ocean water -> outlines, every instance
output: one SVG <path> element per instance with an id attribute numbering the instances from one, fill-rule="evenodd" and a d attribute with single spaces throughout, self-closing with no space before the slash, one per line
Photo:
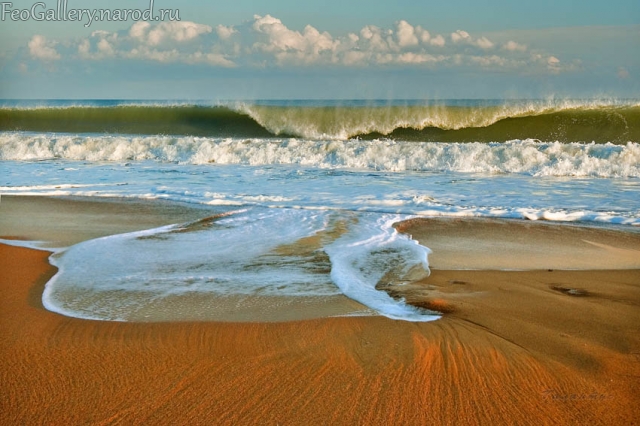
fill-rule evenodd
<path id="1" fill-rule="evenodd" d="M 457 100 L 453 101 L 267 101 L 245 102 L 110 101 L 0 101 L 0 193 L 162 199 L 209 205 L 215 214 L 206 220 L 86 241 L 54 254 L 53 261 L 61 270 L 47 285 L 43 301 L 48 309 L 75 317 L 126 321 L 143 307 L 165 298 L 202 295 L 241 296 L 328 296 L 343 294 L 390 318 L 417 321 L 437 320 L 438 315 L 395 300 L 382 290 L 389 282 L 400 284 L 428 275 L 428 249 L 394 230 L 393 223 L 416 216 L 489 217 L 598 224 L 632 230 L 640 226 L 640 100 L 555 100 L 535 101 Z"/>

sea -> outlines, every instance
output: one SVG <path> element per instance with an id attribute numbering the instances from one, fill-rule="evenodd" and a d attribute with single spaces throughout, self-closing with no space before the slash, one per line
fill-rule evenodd
<path id="1" fill-rule="evenodd" d="M 290 100 L 224 101 L 70 100 L 0 100 L 0 194 L 166 200 L 209 207 L 206 219 L 95 239 L 57 250 L 50 259 L 60 270 L 47 285 L 42 301 L 47 309 L 74 317 L 114 321 L 130 321 L 140 309 L 169 298 L 228 297 L 329 297 L 344 294 L 379 315 L 406 321 L 432 321 L 440 315 L 408 304 L 380 290 L 388 280 L 406 282 L 429 274 L 429 248 L 396 231 L 394 224 L 413 217 L 483 217 L 602 226 L 635 232 L 640 230 L 640 99 L 548 99 L 536 100 Z"/>

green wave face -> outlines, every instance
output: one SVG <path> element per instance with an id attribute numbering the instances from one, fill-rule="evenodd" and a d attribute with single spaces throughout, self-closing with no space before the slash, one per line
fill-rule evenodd
<path id="1" fill-rule="evenodd" d="M 139 106 L 120 106 L 116 107 L 83 107 L 20 109 L 0 109 L 0 130 L 9 130 L 49 132 L 145 134 L 189 135 L 199 136 L 240 137 L 268 137 L 273 135 L 249 117 L 224 107 L 179 106 L 173 107 Z"/>
<path id="2" fill-rule="evenodd" d="M 483 142 L 501 142 L 517 139 L 537 139 L 543 141 L 614 143 L 619 144 L 640 141 L 640 106 L 616 109 L 603 109 L 586 111 L 580 110 L 569 110 L 530 116 L 512 117 L 505 118 L 485 127 L 469 127 L 453 130 L 430 127 L 419 130 L 398 128 L 389 134 L 390 138 L 417 141 L 470 142 L 478 141 Z M 368 134 L 366 138 L 376 138 L 376 134 Z"/>
<path id="3" fill-rule="evenodd" d="M 517 139 L 538 139 L 543 141 L 615 143 L 640 142 L 640 104 L 591 104 L 568 103 L 563 105 L 523 104 L 480 106 L 460 106 L 442 105 L 420 106 L 276 106 L 241 104 L 226 106 L 139 106 L 40 108 L 30 109 L 0 108 L 0 130 L 82 133 L 158 134 L 250 138 L 286 136 L 314 139 L 335 139 L 342 140 L 357 137 L 364 139 L 388 138 L 413 141 L 454 142 L 499 142 Z"/>

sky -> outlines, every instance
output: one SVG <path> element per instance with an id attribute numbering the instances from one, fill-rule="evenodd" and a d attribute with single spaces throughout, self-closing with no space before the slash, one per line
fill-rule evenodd
<path id="1" fill-rule="evenodd" d="M 66 0 L 66 21 L 58 13 L 58 0 L 0 2 L 0 98 L 35 99 L 328 99 L 573 98 L 640 98 L 640 3 L 636 0 L 585 1 L 547 0 L 520 2 L 502 0 L 396 1 L 296 1 L 288 0 L 254 1 L 154 0 L 150 10 L 151 0 Z M 109 14 L 114 19 L 121 9 L 130 9 L 128 19 L 90 21 L 89 14 Z M 160 9 L 171 9 L 174 19 L 160 18 Z M 149 10 L 160 19 L 148 21 L 142 12 Z M 82 14 L 76 19 L 68 12 Z"/>

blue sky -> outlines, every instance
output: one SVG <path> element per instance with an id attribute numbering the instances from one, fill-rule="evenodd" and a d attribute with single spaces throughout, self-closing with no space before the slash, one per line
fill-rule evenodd
<path id="1" fill-rule="evenodd" d="M 406 1 L 387 2 L 365 1 L 195 1 L 155 0 L 154 11 L 164 8 L 179 9 L 181 21 L 143 22 L 94 22 L 87 28 L 86 19 L 76 22 L 11 21 L 10 10 L 29 9 L 38 1 L 13 1 L 0 24 L 0 98 L 167 98 L 171 99 L 324 98 L 434 98 L 640 97 L 640 2 L 623 0 L 603 1 L 554 1 L 518 2 L 502 0 L 468 1 Z M 148 9 L 149 1 L 124 1 L 68 0 L 68 9 Z M 56 9 L 56 1 L 48 0 L 37 10 Z"/>

